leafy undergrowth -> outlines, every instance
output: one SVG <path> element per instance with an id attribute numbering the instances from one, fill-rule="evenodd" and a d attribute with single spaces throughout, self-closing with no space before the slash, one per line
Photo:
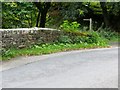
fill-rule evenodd
<path id="1" fill-rule="evenodd" d="M 99 33 L 99 36 L 104 38 L 108 40 L 108 42 L 119 42 L 120 38 L 120 33 L 119 32 L 115 32 L 115 31 L 109 28 L 102 28 L 102 26 L 98 29 L 97 33 Z"/>
<path id="2" fill-rule="evenodd" d="M 2 58 L 3 62 L 5 60 L 11 60 L 9 59 L 14 58 L 20 56 L 28 56 L 39 55 L 48 54 L 64 51 L 77 50 L 91 48 L 97 48 L 108 47 L 108 45 L 106 44 L 94 44 L 96 43 L 92 44 L 86 44 L 88 43 L 79 44 L 66 44 L 60 43 L 62 44 L 44 44 L 40 46 L 36 45 L 32 46 L 31 48 L 17 49 L 11 49 L 7 51 L 3 56 L 2 54 Z"/>
<path id="3" fill-rule="evenodd" d="M 50 44 L 36 43 L 35 45 L 31 46 L 27 47 L 29 48 L 17 49 L 19 48 L 15 49 L 16 48 L 5 50 L 1 50 L 3 51 L 2 56 L 2 60 L 11 60 L 9 59 L 14 58 L 20 56 L 29 56 L 38 55 L 49 54 L 58 52 L 74 50 L 87 49 L 93 48 L 97 48 L 108 47 L 108 43 L 112 36 L 115 36 L 117 34 L 112 34 L 110 35 L 111 37 L 107 34 L 105 33 L 107 32 L 99 32 L 93 31 L 81 32 L 77 29 L 79 29 L 79 24 L 78 24 L 75 22 L 74 22 L 71 24 L 65 24 L 69 22 L 64 22 L 66 23 L 62 25 L 62 29 L 64 30 L 66 30 L 61 33 L 61 34 L 57 39 L 57 40 Z"/>

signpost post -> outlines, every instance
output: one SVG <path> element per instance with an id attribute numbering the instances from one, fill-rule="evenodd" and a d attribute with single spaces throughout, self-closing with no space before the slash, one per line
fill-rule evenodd
<path id="1" fill-rule="evenodd" d="M 92 29 L 92 18 L 88 19 L 82 19 L 85 21 L 89 21 L 90 22 L 89 27 L 90 32 Z"/>

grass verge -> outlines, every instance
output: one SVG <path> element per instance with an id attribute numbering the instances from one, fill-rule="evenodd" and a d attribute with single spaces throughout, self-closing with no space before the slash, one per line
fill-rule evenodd
<path id="1" fill-rule="evenodd" d="M 11 49 L 7 51 L 3 56 L 2 54 L 2 59 L 0 60 L 6 61 L 4 60 L 9 60 L 16 57 L 21 56 L 28 56 L 39 55 L 48 54 L 64 51 L 77 50 L 84 49 L 88 49 L 89 47 L 89 49 L 93 48 L 97 48 L 108 47 L 108 45 L 106 44 L 86 44 L 88 43 L 80 44 L 64 44 L 60 43 L 62 44 L 44 44 L 40 46 L 36 45 L 32 46 L 31 48 L 17 49 Z"/>

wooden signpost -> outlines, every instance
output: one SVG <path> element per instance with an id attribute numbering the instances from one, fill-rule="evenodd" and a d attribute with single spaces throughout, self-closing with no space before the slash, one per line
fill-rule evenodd
<path id="1" fill-rule="evenodd" d="M 92 29 L 92 18 L 88 19 L 82 19 L 85 21 L 89 21 L 90 22 L 89 27 L 90 32 Z"/>

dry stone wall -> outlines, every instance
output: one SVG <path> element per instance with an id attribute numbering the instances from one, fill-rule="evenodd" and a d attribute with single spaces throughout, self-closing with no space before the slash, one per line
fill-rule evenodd
<path id="1" fill-rule="evenodd" d="M 26 30 L 22 29 L 24 30 L 14 30 L 16 31 L 12 30 L 4 30 L 0 31 L 1 34 L 2 32 L 2 41 L 1 39 L 2 43 L 1 41 L 2 44 L 1 44 L 3 48 L 9 49 L 10 48 L 22 48 L 27 47 L 34 44 L 50 43 L 51 43 L 55 42 L 58 38 L 60 36 L 61 32 L 57 30 L 48 30 L 50 29 L 46 30 Z"/>

